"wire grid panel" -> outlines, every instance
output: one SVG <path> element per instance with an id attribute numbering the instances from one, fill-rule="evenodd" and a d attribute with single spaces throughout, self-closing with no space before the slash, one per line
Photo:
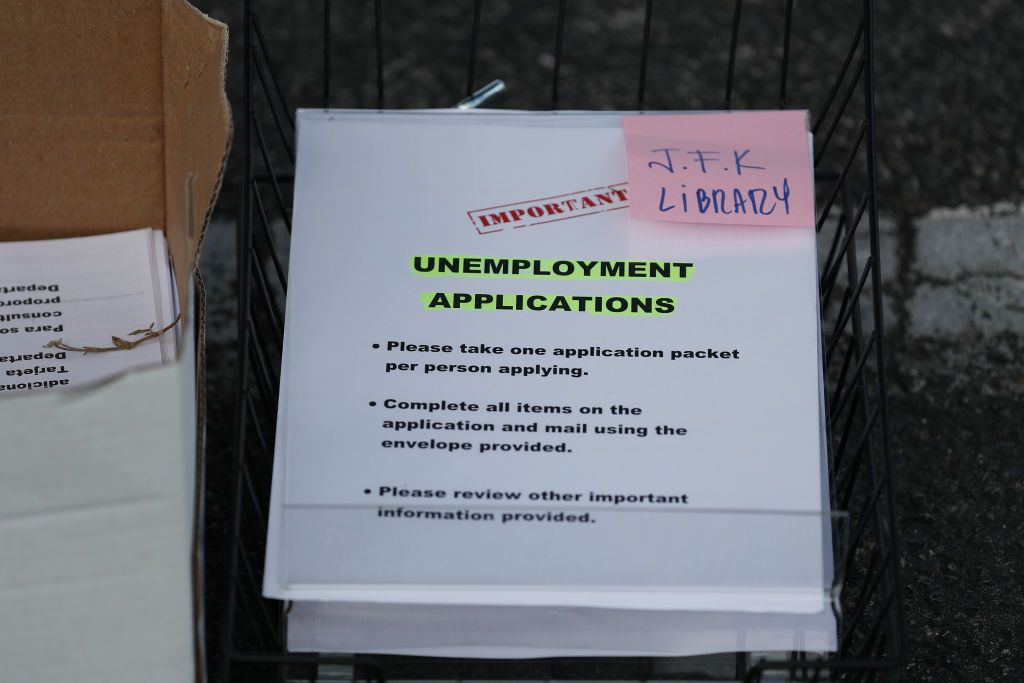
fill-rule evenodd
<path id="1" fill-rule="evenodd" d="M 400 90 L 403 69 L 391 69 L 390 47 L 400 54 L 403 40 L 385 40 L 424 8 L 415 4 L 390 16 L 383 0 L 310 3 L 310 10 L 288 9 L 290 19 L 307 28 L 312 65 L 275 61 L 275 51 L 306 55 L 297 45 L 273 44 L 260 17 L 277 3 L 246 0 L 244 21 L 242 161 L 238 231 L 238 378 L 226 604 L 214 681 L 291 681 L 397 679 L 628 680 L 706 678 L 718 680 L 898 680 L 906 643 L 890 456 L 879 247 L 872 43 L 874 39 L 873 0 L 832 3 L 826 15 L 816 3 L 795 11 L 793 0 L 745 10 L 741 0 L 716 4 L 718 32 L 705 48 L 716 48 L 715 71 L 702 89 L 687 87 L 683 97 L 658 82 L 681 47 L 671 40 L 671 21 L 689 22 L 681 3 L 640 0 L 634 3 L 632 61 L 616 59 L 614 108 L 707 109 L 798 107 L 811 109 L 815 146 L 822 325 L 830 485 L 833 509 L 849 512 L 847 542 L 836 562 L 843 585 L 839 652 L 831 655 L 797 652 L 774 658 L 747 653 L 670 659 L 620 658 L 555 659 L 520 662 L 294 653 L 285 650 L 286 605 L 260 597 L 280 372 L 294 168 L 294 106 L 446 106 L 477 89 L 483 70 L 511 70 L 521 83 L 514 106 L 547 109 L 609 106 L 609 101 L 585 102 L 583 66 L 567 60 L 576 25 L 587 29 L 603 3 L 523 2 L 514 13 L 501 0 L 467 0 L 439 13 L 446 30 L 464 37 L 444 49 L 447 78 L 429 84 L 444 92 L 423 100 Z M 542 28 L 551 41 L 534 62 L 513 62 L 513 53 L 497 53 L 483 38 L 518 31 L 516 20 L 532 32 Z M 796 53 L 811 50 L 801 37 L 825 33 L 825 42 L 849 46 L 837 60 L 806 60 L 801 73 Z M 339 25 L 350 29 L 344 63 L 337 59 Z M 357 70 L 348 83 L 338 77 Z M 832 4 L 846 12 L 831 14 Z"/>

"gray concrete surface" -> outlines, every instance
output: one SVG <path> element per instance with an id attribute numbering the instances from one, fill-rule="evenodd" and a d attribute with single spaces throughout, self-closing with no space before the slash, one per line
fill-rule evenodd
<path id="1" fill-rule="evenodd" d="M 900 490 L 899 511 L 904 543 L 903 562 L 912 651 L 907 673 L 910 680 L 1024 680 L 1024 618 L 1024 458 L 1020 449 L 1024 439 L 1024 353 L 1020 245 L 1024 243 L 1024 223 L 1018 210 L 935 211 L 913 222 L 912 241 L 903 253 L 897 285 L 891 293 L 897 314 L 890 327 L 892 435 Z"/>
<path id="2" fill-rule="evenodd" d="M 1022 166 L 1024 111 L 1017 98 L 1024 75 L 1024 12 L 1016 0 L 906 2 L 878 1 L 878 97 L 884 291 L 888 341 L 893 439 L 911 651 L 905 677 L 915 681 L 1024 681 L 1024 291 L 1024 231 Z M 224 544 L 226 463 L 229 456 L 233 381 L 233 238 L 234 186 L 229 184 L 202 256 L 210 294 L 210 483 L 211 606 L 217 607 L 222 576 L 217 554 Z M 390 106 L 443 106 L 459 98 L 469 2 L 436 2 L 426 20 L 411 1 L 386 2 L 386 67 Z M 642 2 L 571 1 L 562 102 L 567 107 L 621 108 L 632 106 Z M 720 29 L 729 22 L 729 3 L 658 3 L 650 107 L 716 108 L 724 64 Z M 542 107 L 549 94 L 554 2 L 497 0 L 486 4 L 479 79 L 506 78 L 512 88 L 502 107 Z M 799 3 L 789 102 L 814 108 L 822 96 L 822 72 L 837 65 L 846 51 L 850 3 Z M 268 37 L 287 67 L 286 88 L 294 105 L 319 105 L 318 2 L 300 6 L 277 0 L 259 0 Z M 332 21 L 338 70 L 331 82 L 336 106 L 369 106 L 374 102 L 373 63 L 368 50 L 372 2 L 338 3 Z M 777 35 L 780 3 L 749 0 L 745 28 L 754 47 L 741 50 L 737 105 L 766 107 L 773 95 L 778 45 L 760 42 L 759 35 Z M 196 0 L 200 6 L 238 26 L 240 1 Z M 236 50 L 231 75 L 236 104 L 241 82 Z"/>

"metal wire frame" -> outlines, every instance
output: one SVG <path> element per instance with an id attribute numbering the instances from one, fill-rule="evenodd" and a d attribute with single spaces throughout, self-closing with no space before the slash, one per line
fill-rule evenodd
<path id="1" fill-rule="evenodd" d="M 820 281 L 830 486 L 833 508 L 850 511 L 849 536 L 841 572 L 845 577 L 839 653 L 826 657 L 797 651 L 782 659 L 752 661 L 748 653 L 736 653 L 726 677 L 756 682 L 779 671 L 790 680 L 898 680 L 907 647 L 890 452 L 878 217 L 873 62 L 874 21 L 872 0 L 852 0 L 860 3 L 861 20 L 852 26 L 848 52 L 813 120 L 822 260 Z M 316 680 L 321 666 L 351 667 L 351 679 L 385 680 L 389 666 L 387 658 L 285 652 L 286 606 L 260 596 L 268 506 L 287 283 L 283 244 L 291 230 L 290 186 L 294 167 L 294 119 L 273 63 L 253 0 L 245 0 L 244 25 L 241 202 L 238 225 L 238 380 L 226 597 L 218 670 L 212 673 L 214 681 Z M 645 109 L 654 12 L 672 12 L 672 4 L 638 0 L 645 3 L 635 108 Z M 558 109 L 566 33 L 571 31 L 567 0 L 553 0 L 556 5 L 550 108 Z M 737 79 L 737 53 L 743 21 L 743 0 L 734 0 L 722 108 L 731 110 Z M 383 1 L 372 0 L 376 107 L 386 107 Z M 476 90 L 481 20 L 487 0 L 471 0 L 465 95 Z M 786 107 L 794 7 L 793 0 L 785 1 L 777 106 Z M 322 106 L 331 105 L 331 0 L 322 0 Z M 573 678 L 569 664 L 545 659 L 532 673 L 533 678 Z M 631 674 L 638 679 L 651 679 L 650 665 L 641 660 Z M 842 148 L 838 143 L 850 121 L 857 123 Z M 496 677 L 506 677 L 496 665 L 489 670 Z"/>

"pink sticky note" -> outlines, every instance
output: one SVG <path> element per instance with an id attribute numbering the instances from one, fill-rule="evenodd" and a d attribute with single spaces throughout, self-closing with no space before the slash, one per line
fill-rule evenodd
<path id="1" fill-rule="evenodd" d="M 637 218 L 679 222 L 775 226 L 810 226 L 814 224 L 814 189 L 806 111 L 772 111 L 671 115 L 640 115 L 624 117 L 631 215 Z"/>

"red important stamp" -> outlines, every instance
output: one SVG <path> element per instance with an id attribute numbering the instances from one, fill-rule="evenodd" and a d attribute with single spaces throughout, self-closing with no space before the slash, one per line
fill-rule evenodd
<path id="1" fill-rule="evenodd" d="M 517 229 L 582 217 L 599 213 L 629 208 L 627 183 L 623 182 L 554 196 L 528 200 L 486 208 L 467 211 L 467 215 L 480 236 L 508 229 Z"/>

